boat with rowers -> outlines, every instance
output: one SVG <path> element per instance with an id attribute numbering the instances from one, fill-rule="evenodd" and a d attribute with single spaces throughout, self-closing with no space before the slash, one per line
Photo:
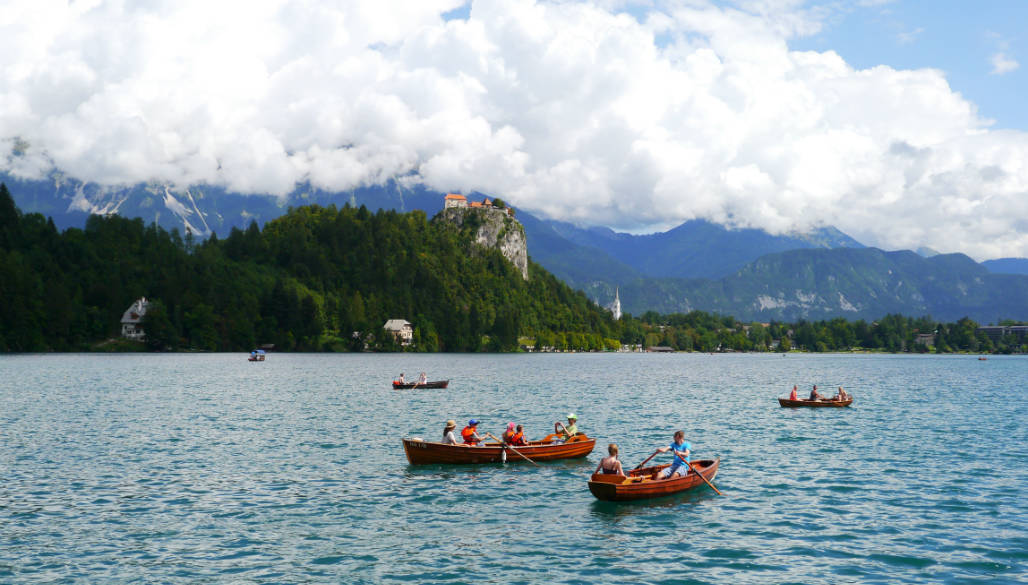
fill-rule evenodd
<path id="1" fill-rule="evenodd" d="M 782 407 L 846 407 L 852 404 L 854 399 L 850 396 L 844 400 L 827 399 L 811 400 L 793 400 L 786 398 L 777 398 Z"/>
<path id="2" fill-rule="evenodd" d="M 393 389 L 414 389 L 418 388 L 435 389 L 443 389 L 447 388 L 449 380 L 431 381 L 427 381 L 422 383 L 416 382 L 400 382 L 395 379 L 392 383 Z"/>
<path id="3" fill-rule="evenodd" d="M 598 473 L 592 475 L 588 484 L 590 491 L 597 499 L 605 501 L 627 501 L 660 497 L 682 492 L 713 481 L 718 471 L 720 458 L 712 460 L 698 460 L 692 463 L 692 469 L 687 475 L 666 479 L 658 479 L 659 473 L 671 465 L 665 464 L 643 468 L 630 471 L 628 476 Z"/>
<path id="4" fill-rule="evenodd" d="M 548 461 L 562 459 L 585 457 L 593 450 L 596 440 L 580 433 L 563 442 L 550 440 L 556 435 L 548 436 L 542 440 L 530 441 L 526 444 L 513 447 L 494 441 L 473 446 L 462 444 L 455 445 L 425 441 L 420 438 L 402 438 L 403 446 L 409 463 L 413 465 L 426 464 L 471 464 L 525 461 L 524 456 L 533 461 Z"/>

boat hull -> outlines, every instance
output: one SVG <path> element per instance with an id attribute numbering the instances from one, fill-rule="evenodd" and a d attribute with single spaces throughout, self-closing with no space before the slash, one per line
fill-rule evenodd
<path id="1" fill-rule="evenodd" d="M 654 479 L 655 475 L 671 465 L 665 464 L 631 471 L 628 477 L 598 473 L 593 475 L 588 483 L 590 491 L 597 499 L 605 501 L 628 501 L 654 498 L 671 495 L 707 484 L 695 471 L 683 477 L 671 479 Z M 714 460 L 699 460 L 693 463 L 694 469 L 698 471 L 710 482 L 715 478 L 719 467 L 720 459 Z"/>
<path id="2" fill-rule="evenodd" d="M 392 384 L 394 389 L 443 389 L 447 388 L 449 380 L 442 380 L 440 381 L 432 381 L 419 384 L 420 383 L 399 383 L 394 380 Z"/>
<path id="3" fill-rule="evenodd" d="M 425 441 L 413 438 L 403 438 L 403 447 L 409 463 L 413 465 L 430 464 L 478 464 L 503 462 L 505 450 L 507 462 L 523 462 L 526 460 L 509 448 L 494 442 L 474 447 L 463 445 L 451 445 Z M 595 445 L 595 440 L 581 435 L 566 443 L 532 442 L 528 445 L 514 447 L 518 451 L 535 462 L 584 457 L 592 451 Z"/>
<path id="4" fill-rule="evenodd" d="M 792 400 L 785 398 L 778 398 L 779 402 L 782 407 L 846 407 L 853 403 L 853 398 L 851 397 L 843 401 L 833 400 Z"/>

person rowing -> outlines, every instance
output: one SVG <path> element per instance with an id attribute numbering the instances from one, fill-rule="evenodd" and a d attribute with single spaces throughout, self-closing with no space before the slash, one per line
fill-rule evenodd
<path id="1" fill-rule="evenodd" d="M 656 449 L 657 453 L 664 453 L 671 451 L 675 454 L 671 465 L 660 472 L 659 479 L 668 479 L 677 476 L 684 476 L 688 474 L 690 469 L 689 464 L 691 452 L 691 444 L 685 441 L 684 431 L 678 429 L 673 436 L 673 442 L 667 446 Z"/>
<path id="2" fill-rule="evenodd" d="M 475 419 L 471 419 L 466 427 L 460 432 L 465 445 L 476 446 L 485 440 L 477 434 L 477 426 L 480 422 Z"/>
<path id="3" fill-rule="evenodd" d="M 817 389 L 816 383 L 813 387 L 809 397 L 809 401 L 818 401 L 823 400 L 824 397 L 819 393 Z"/>
<path id="4" fill-rule="evenodd" d="M 798 390 L 797 385 L 794 385 L 789 396 L 789 400 L 794 400 L 792 401 L 798 400 Z"/>

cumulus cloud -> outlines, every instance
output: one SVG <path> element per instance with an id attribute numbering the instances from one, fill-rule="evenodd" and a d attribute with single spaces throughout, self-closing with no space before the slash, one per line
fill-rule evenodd
<path id="1" fill-rule="evenodd" d="M 483 191 L 545 216 L 638 231 L 670 227 L 693 217 L 781 232 L 831 224 L 874 246 L 968 252 L 977 257 L 1028 256 L 1024 219 L 1028 214 L 1028 133 L 993 129 L 937 70 L 855 69 L 833 52 L 792 52 L 788 40 L 818 31 L 820 12 L 797 0 L 744 0 L 728 5 L 702 0 L 668 2 L 473 0 L 467 18 L 447 19 L 465 0 L 307 1 L 126 3 L 113 1 L 8 0 L 0 20 L 0 153 L 0 167 L 23 176 L 40 176 L 54 167 L 83 180 L 114 184 L 153 180 L 177 185 L 220 184 L 234 191 L 283 195 L 301 180 L 335 191 L 399 177 L 441 190 Z"/>

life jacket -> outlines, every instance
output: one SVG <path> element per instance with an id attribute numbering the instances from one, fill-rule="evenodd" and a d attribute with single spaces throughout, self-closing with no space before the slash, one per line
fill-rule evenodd
<path id="1" fill-rule="evenodd" d="M 467 426 L 461 431 L 461 435 L 463 439 L 465 444 L 475 444 L 479 441 L 475 437 L 475 428 L 471 426 Z"/>
<path id="2" fill-rule="evenodd" d="M 515 432 L 512 436 L 508 444 L 517 445 L 524 445 L 525 443 L 524 436 L 523 432 Z"/>
<path id="3" fill-rule="evenodd" d="M 514 444 L 514 439 L 515 433 L 512 431 L 505 431 L 503 434 L 503 442 L 509 445 Z"/>

